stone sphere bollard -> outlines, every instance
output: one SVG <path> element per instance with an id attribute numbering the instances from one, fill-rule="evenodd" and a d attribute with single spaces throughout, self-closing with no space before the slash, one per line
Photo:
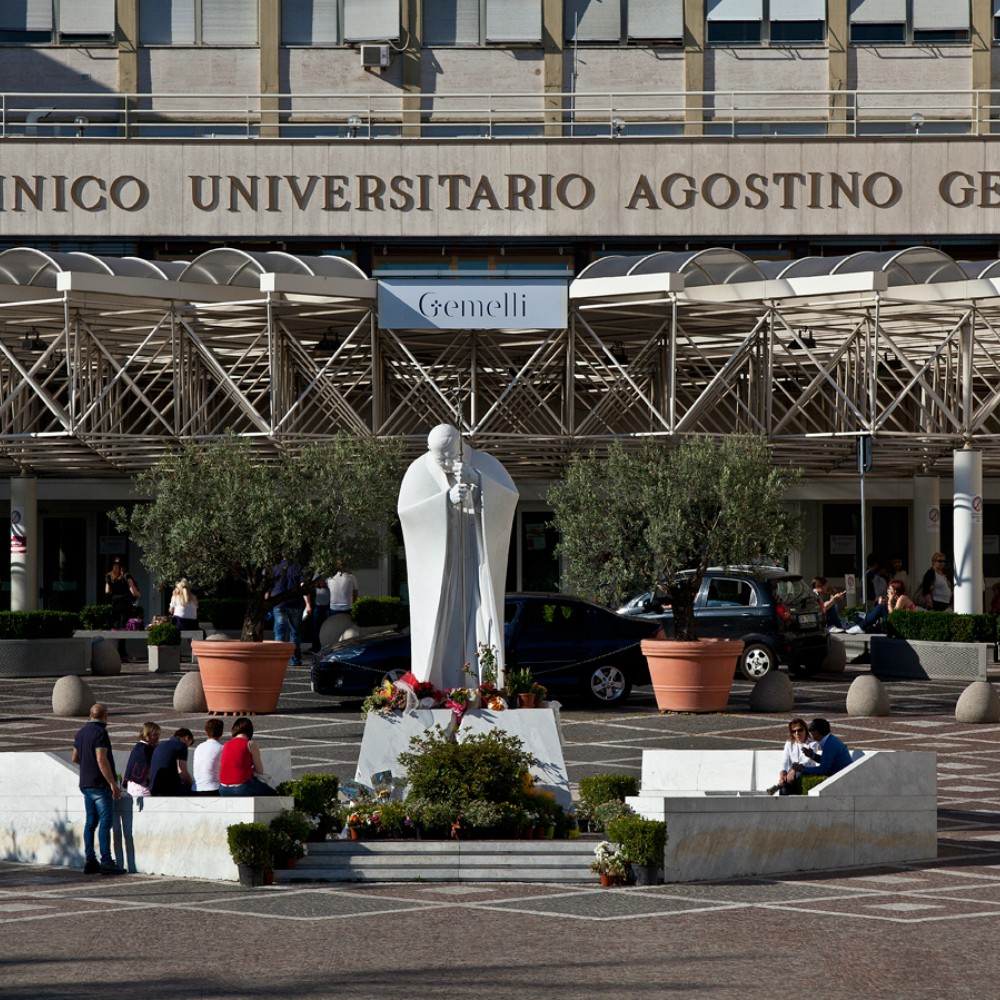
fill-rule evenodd
<path id="1" fill-rule="evenodd" d="M 96 699 L 90 686 L 78 676 L 70 675 L 59 678 L 54 684 L 52 694 L 52 710 L 54 715 L 61 717 L 87 717 Z"/>
<path id="2" fill-rule="evenodd" d="M 1000 722 L 1000 698 L 992 684 L 987 681 L 978 680 L 971 683 L 961 694 L 956 705 L 955 715 L 957 722 L 975 724 Z"/>
<path id="3" fill-rule="evenodd" d="M 340 637 L 343 640 L 361 637 L 361 631 L 359 627 L 353 624 L 345 628 Z"/>
<path id="4" fill-rule="evenodd" d="M 843 673 L 847 665 L 847 652 L 846 647 L 837 634 L 832 634 L 829 639 L 828 649 L 822 665 L 822 672 L 827 673 Z"/>
<path id="5" fill-rule="evenodd" d="M 890 715 L 891 709 L 889 694 L 882 682 L 873 675 L 861 675 L 852 682 L 848 691 L 846 702 L 846 712 L 853 717 L 880 717 Z"/>
<path id="6" fill-rule="evenodd" d="M 794 692 L 792 683 L 788 675 L 778 670 L 771 670 L 756 682 L 750 693 L 749 704 L 751 711 L 762 713 L 784 713 L 792 710 L 794 702 Z"/>
<path id="7" fill-rule="evenodd" d="M 111 640 L 99 639 L 92 644 L 91 673 L 96 676 L 108 676 L 122 674 L 122 661 L 117 648 L 117 643 Z"/>
<path id="8" fill-rule="evenodd" d="M 206 713 L 208 709 L 200 672 L 194 671 L 185 674 L 176 685 L 173 697 L 173 707 L 175 711 L 190 714 L 199 714 Z"/>

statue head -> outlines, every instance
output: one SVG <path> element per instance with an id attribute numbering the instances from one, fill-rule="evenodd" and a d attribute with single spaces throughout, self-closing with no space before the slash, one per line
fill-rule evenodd
<path id="1" fill-rule="evenodd" d="M 428 436 L 428 448 L 438 465 L 450 472 L 455 462 L 462 458 L 462 439 L 458 430 L 450 424 L 440 424 L 433 428 Z"/>

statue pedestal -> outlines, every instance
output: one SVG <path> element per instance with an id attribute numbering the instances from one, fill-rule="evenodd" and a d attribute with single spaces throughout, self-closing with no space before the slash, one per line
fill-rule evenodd
<path id="1" fill-rule="evenodd" d="M 551 708 L 501 710 L 500 712 L 481 710 L 466 712 L 458 732 L 459 740 L 464 734 L 486 732 L 498 728 L 522 740 L 525 747 L 539 762 L 530 769 L 537 788 L 553 793 L 556 802 L 568 810 L 573 805 L 562 749 L 557 712 Z M 355 777 L 357 781 L 371 786 L 373 774 L 391 770 L 394 777 L 401 777 L 403 773 L 398 761 L 399 754 L 409 750 L 410 740 L 436 725 L 446 728 L 452 722 L 452 711 L 444 709 L 422 709 L 408 715 L 397 713 L 385 717 L 372 712 L 367 718 Z"/>

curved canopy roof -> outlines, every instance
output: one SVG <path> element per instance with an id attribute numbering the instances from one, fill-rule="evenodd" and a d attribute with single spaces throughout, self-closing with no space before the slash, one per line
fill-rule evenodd
<path id="1" fill-rule="evenodd" d="M 251 252 L 230 248 L 218 248 L 207 251 L 190 262 L 150 261 L 135 257 L 103 257 L 81 252 L 54 252 L 18 247 L 0 252 L 0 284 L 56 288 L 56 274 L 66 272 L 83 272 L 128 278 L 144 278 L 168 281 L 186 281 L 223 286 L 259 287 L 259 275 L 266 273 L 281 273 L 298 275 L 365 279 L 365 273 L 349 260 L 335 256 L 298 256 L 283 252 Z"/>
<path id="2" fill-rule="evenodd" d="M 754 260 L 736 250 L 719 248 L 690 252 L 659 252 L 647 255 L 620 255 L 601 258 L 584 269 L 576 280 L 674 273 L 683 275 L 685 287 L 735 284 L 740 282 L 807 277 L 817 277 L 868 272 L 884 272 L 889 286 L 921 285 L 978 278 L 1000 277 L 1000 262 L 957 262 L 944 252 L 933 247 L 910 247 L 900 250 L 877 252 L 865 252 L 829 257 L 812 256 L 793 260 Z"/>

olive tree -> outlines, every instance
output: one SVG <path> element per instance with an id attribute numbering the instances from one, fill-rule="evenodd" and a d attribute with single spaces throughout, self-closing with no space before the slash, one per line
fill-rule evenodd
<path id="1" fill-rule="evenodd" d="M 786 495 L 799 472 L 774 465 L 767 442 L 759 436 L 735 435 L 721 438 L 689 437 L 674 445 L 648 443 L 631 451 L 616 442 L 605 455 L 578 456 L 548 495 L 561 538 L 558 549 L 566 564 L 565 582 L 571 587 L 607 605 L 620 603 L 637 592 L 665 589 L 672 606 L 676 639 L 697 640 L 693 606 L 705 572 L 711 566 L 730 567 L 780 563 L 800 540 L 800 519 L 786 508 Z"/>
<path id="2" fill-rule="evenodd" d="M 133 490 L 141 499 L 131 510 L 120 508 L 111 514 L 120 530 L 127 531 L 143 551 L 143 565 L 161 579 L 188 578 L 193 584 L 210 589 L 225 579 L 244 583 L 249 597 L 242 633 L 243 641 L 262 641 L 266 614 L 282 597 L 264 598 L 273 581 L 271 571 L 284 558 L 301 565 L 305 579 L 328 574 L 342 561 L 351 566 L 377 556 L 387 549 L 401 474 L 401 451 L 398 443 L 338 435 L 330 440 L 305 446 L 300 452 L 262 461 L 252 441 L 231 435 L 216 443 L 190 445 L 171 453 L 136 478 Z"/>

